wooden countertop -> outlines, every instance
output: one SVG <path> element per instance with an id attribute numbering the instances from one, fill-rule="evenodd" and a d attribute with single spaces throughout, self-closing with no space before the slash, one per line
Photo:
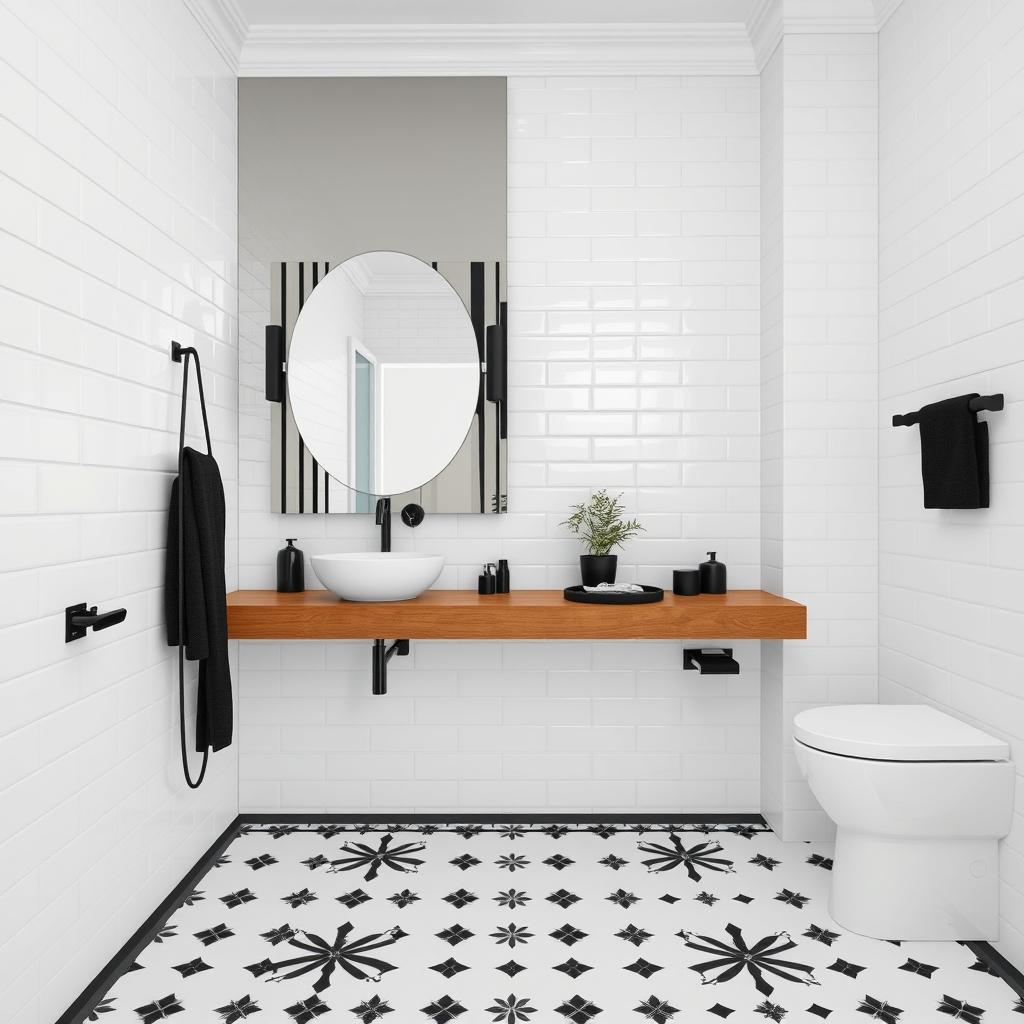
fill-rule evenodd
<path id="1" fill-rule="evenodd" d="M 430 590 L 412 601 L 368 603 L 342 601 L 323 589 L 285 595 L 265 589 L 230 592 L 227 599 L 229 637 L 236 639 L 672 639 L 806 639 L 806 607 L 796 602 L 759 590 L 736 590 L 723 595 L 676 596 L 667 592 L 663 602 L 648 605 L 616 606 L 587 605 L 565 601 L 561 590 L 519 590 L 507 595 L 482 596 L 467 590 Z"/>

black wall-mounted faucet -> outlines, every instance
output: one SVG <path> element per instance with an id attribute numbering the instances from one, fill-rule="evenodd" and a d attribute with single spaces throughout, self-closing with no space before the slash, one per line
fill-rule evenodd
<path id="1" fill-rule="evenodd" d="M 380 528 L 380 552 L 391 552 L 391 497 L 381 497 L 376 501 L 375 522 Z"/>
<path id="2" fill-rule="evenodd" d="M 375 514 L 375 522 L 381 529 L 380 552 L 391 552 L 391 497 L 382 497 L 377 500 Z M 420 505 L 410 502 L 401 509 L 401 520 L 412 529 L 423 523 L 425 516 L 424 510 Z"/>

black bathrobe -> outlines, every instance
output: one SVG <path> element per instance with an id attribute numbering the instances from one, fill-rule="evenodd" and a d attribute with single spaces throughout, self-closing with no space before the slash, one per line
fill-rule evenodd
<path id="1" fill-rule="evenodd" d="M 231 744 L 233 722 L 231 681 L 228 656 L 225 567 L 225 497 L 219 469 L 214 457 L 185 446 L 183 459 L 184 513 L 184 629 L 185 655 L 188 660 L 199 661 L 196 736 L 196 751 L 219 750 Z M 165 598 L 165 607 L 169 645 L 177 646 L 179 642 L 178 604 L 178 511 L 180 479 L 176 478 L 172 486 L 168 522 Z"/>

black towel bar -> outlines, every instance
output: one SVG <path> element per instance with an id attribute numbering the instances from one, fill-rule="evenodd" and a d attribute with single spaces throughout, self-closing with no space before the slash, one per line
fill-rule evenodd
<path id="1" fill-rule="evenodd" d="M 1000 393 L 988 396 L 980 396 L 974 399 L 969 403 L 969 407 L 972 412 L 987 411 L 1004 411 L 1004 395 Z M 916 425 L 919 421 L 918 411 L 913 413 L 892 416 L 892 426 L 909 426 Z"/>

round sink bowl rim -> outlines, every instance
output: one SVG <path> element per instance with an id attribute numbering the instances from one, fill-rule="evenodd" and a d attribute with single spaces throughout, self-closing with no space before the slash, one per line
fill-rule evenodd
<path id="1" fill-rule="evenodd" d="M 389 602 L 411 600 L 418 597 L 435 583 L 443 570 L 445 560 L 443 555 L 414 552 L 344 552 L 312 556 L 311 561 L 314 573 L 327 590 L 343 600 L 362 602 Z"/>

